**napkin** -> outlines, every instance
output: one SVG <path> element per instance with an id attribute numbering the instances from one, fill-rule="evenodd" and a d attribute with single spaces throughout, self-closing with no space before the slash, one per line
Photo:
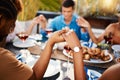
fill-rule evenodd
<path id="1" fill-rule="evenodd" d="M 26 63 L 32 60 L 32 55 L 31 55 L 29 50 L 25 49 L 23 49 L 19 51 L 20 53 L 16 55 L 16 58 L 21 61 L 21 62 Z"/>
<path id="2" fill-rule="evenodd" d="M 97 45 L 91 41 L 87 42 L 81 42 L 81 45 L 87 47 L 91 48 L 92 47 L 96 47 Z"/>

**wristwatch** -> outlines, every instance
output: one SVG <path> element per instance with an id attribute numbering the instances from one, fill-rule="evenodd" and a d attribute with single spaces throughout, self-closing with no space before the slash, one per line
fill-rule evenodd
<path id="1" fill-rule="evenodd" d="M 77 46 L 73 48 L 74 53 L 75 52 L 79 52 L 80 50 L 81 49 Z"/>

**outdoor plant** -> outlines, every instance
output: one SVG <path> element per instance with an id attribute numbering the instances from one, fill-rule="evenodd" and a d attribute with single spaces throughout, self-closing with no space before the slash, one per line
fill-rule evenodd
<path id="1" fill-rule="evenodd" d="M 51 11 L 58 12 L 60 9 L 60 7 L 62 0 L 22 0 L 23 2 L 23 7 L 24 7 L 22 12 L 18 15 L 18 20 L 22 20 L 21 21 L 33 19 L 35 17 L 36 13 L 38 10 Z"/>

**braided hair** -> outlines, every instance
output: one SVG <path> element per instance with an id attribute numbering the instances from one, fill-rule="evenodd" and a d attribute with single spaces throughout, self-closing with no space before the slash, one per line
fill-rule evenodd
<path id="1" fill-rule="evenodd" d="M 9 33 L 10 29 L 15 27 L 15 22 L 17 18 L 17 16 L 19 12 L 19 10 L 16 4 L 16 1 L 20 1 L 18 0 L 0 0 L 0 41 L 2 41 Z"/>

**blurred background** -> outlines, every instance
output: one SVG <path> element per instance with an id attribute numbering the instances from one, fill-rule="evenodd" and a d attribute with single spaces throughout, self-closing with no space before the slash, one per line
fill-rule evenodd
<path id="1" fill-rule="evenodd" d="M 79 15 L 84 16 L 111 16 L 109 17 L 114 16 L 119 13 L 120 13 L 120 0 L 74 0 L 76 4 L 75 8 L 75 12 Z M 60 7 L 63 0 L 22 0 L 23 2 L 24 7 L 22 13 L 19 14 L 18 19 L 19 20 L 29 20 L 35 17 L 35 16 L 38 10 L 39 11 L 47 11 L 58 12 L 60 11 Z"/>

